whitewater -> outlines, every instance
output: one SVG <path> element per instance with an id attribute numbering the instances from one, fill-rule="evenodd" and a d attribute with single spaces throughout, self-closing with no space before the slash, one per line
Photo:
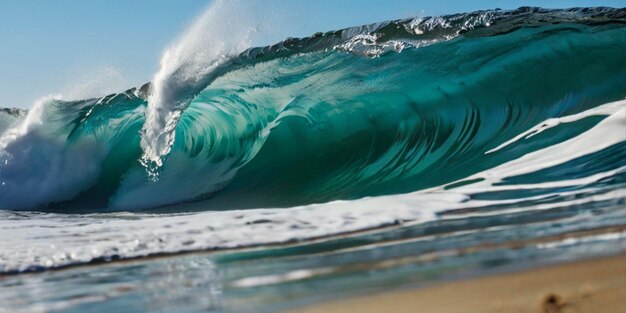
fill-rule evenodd
<path id="1" fill-rule="evenodd" d="M 477 271 L 611 255 L 626 247 L 626 9 L 602 8 L 489 10 L 435 17 L 416 17 L 318 33 L 305 38 L 288 38 L 271 46 L 252 46 L 262 34 L 255 25 L 265 20 L 238 2 L 217 1 L 176 41 L 167 47 L 151 83 L 93 99 L 64 100 L 59 96 L 44 97 L 29 110 L 0 109 L 0 265 L 1 311 L 34 311 L 45 305 L 70 313 L 101 303 L 147 310 L 154 295 L 172 287 L 208 295 L 202 299 L 181 294 L 159 305 L 191 312 L 200 310 L 272 312 L 295 297 L 313 298 L 348 292 L 368 279 L 387 285 L 400 284 L 404 277 L 444 279 Z M 36 281 L 44 289 L 60 283 L 69 287 L 44 295 L 27 288 Z M 125 289 L 129 277 L 150 280 L 148 284 Z M 335 282 L 324 294 L 310 295 L 325 281 Z M 223 21 L 247 14 L 235 28 Z M 90 283 L 100 278 L 110 283 L 100 288 Z M 253 288 L 270 287 L 266 293 Z"/>

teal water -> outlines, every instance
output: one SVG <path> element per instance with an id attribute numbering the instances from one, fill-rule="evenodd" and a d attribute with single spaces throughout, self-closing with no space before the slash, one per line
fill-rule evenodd
<path id="1" fill-rule="evenodd" d="M 0 110 L 0 235 L 0 312 L 203 311 L 270 312 L 334 297 L 411 286 L 491 272 L 619 253 L 626 245 L 626 9 L 601 8 L 558 10 L 519 8 L 386 22 L 287 40 L 272 46 L 253 48 L 211 63 L 210 70 L 188 73 L 197 67 L 184 63 L 164 79 L 101 98 L 71 101 L 44 99 L 27 112 Z"/>

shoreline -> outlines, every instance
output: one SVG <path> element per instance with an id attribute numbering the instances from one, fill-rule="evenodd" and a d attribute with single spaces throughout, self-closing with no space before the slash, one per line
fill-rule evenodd
<path id="1" fill-rule="evenodd" d="M 626 312 L 626 254 L 622 253 L 616 256 L 551 265 L 509 273 L 497 274 L 464 280 L 438 283 L 428 287 L 376 293 L 328 301 L 286 311 L 290 313 L 332 313 L 355 312 L 365 313 L 376 312 L 419 312 L 456 313 L 478 312 L 485 313 L 505 312 L 510 313 L 534 312 L 549 313 L 588 312 L 621 313 Z"/>

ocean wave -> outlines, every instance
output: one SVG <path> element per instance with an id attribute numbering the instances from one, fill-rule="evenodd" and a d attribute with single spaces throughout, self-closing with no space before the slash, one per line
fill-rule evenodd
<path id="1" fill-rule="evenodd" d="M 177 57 L 152 84 L 100 98 L 68 102 L 49 98 L 35 106 L 19 125 L 5 126 L 0 143 L 0 209 L 57 211 L 66 213 L 147 209 L 155 211 L 246 209 L 264 207 L 291 207 L 323 202 L 410 193 L 461 181 L 474 175 L 578 136 L 605 120 L 611 113 L 593 114 L 558 127 L 544 127 L 528 136 L 527 132 L 543 122 L 578 114 L 626 97 L 625 9 L 604 8 L 559 10 L 522 8 L 511 11 L 499 10 L 385 22 L 318 34 L 305 38 L 291 38 L 272 46 L 244 49 L 246 33 L 190 67 L 185 55 Z M 170 206 L 184 202 L 201 203 L 193 206 Z M 185 36 L 184 47 L 195 37 Z"/>

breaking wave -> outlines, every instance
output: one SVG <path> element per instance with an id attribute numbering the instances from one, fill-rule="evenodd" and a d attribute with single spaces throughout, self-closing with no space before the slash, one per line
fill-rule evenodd
<path id="1" fill-rule="evenodd" d="M 220 23 L 199 22 L 164 54 L 161 69 L 150 84 L 100 98 L 74 101 L 45 98 L 26 114 L 7 110 L 0 111 L 0 209 L 85 212 L 147 209 L 157 211 L 286 207 L 375 196 L 395 195 L 489 179 L 476 175 L 576 138 L 611 117 L 622 116 L 626 87 L 626 9 L 603 8 L 554 10 L 523 8 L 511 11 L 498 10 L 393 21 L 316 34 L 305 38 L 290 38 L 271 46 L 247 48 L 252 31 L 246 27 L 217 31 L 209 39 L 198 35 Z M 523 173 L 498 178 L 499 184 L 569 179 L 569 171 L 582 165 L 544 155 L 545 161 L 515 164 Z M 590 176 L 611 171 L 610 179 L 623 176 L 624 157 L 584 168 L 577 175 Z M 614 140 L 587 143 L 595 153 L 622 152 L 626 134 L 617 123 Z M 206 19 L 234 8 L 209 9 Z M 214 43 L 207 52 L 195 40 Z M 560 171 L 543 175 L 546 168 L 562 167 Z M 580 147 L 569 147 L 573 151 L 588 151 Z"/>

